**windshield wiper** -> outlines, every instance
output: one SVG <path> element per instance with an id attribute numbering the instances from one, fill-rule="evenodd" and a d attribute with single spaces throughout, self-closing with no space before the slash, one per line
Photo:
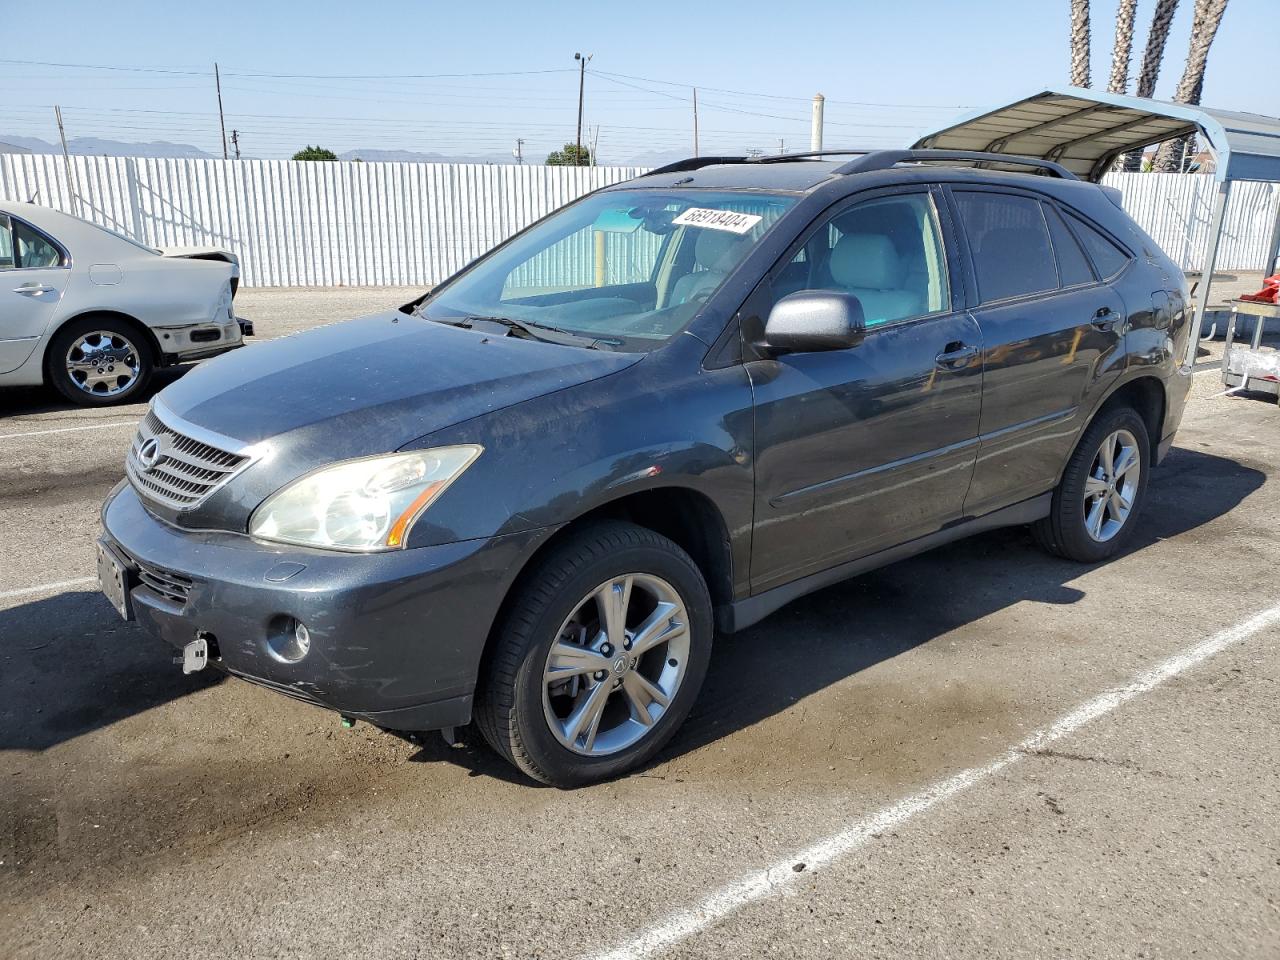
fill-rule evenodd
<path id="1" fill-rule="evenodd" d="M 470 316 L 460 321 L 442 321 L 472 329 L 487 323 L 501 326 L 511 333 L 546 342 L 600 349 L 602 344 L 612 342 L 598 338 L 574 334 L 555 327 L 544 325 L 531 321 L 522 321 L 500 316 Z"/>

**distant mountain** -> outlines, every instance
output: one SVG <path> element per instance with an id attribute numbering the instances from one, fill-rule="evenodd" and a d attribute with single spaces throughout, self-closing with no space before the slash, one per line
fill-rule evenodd
<path id="1" fill-rule="evenodd" d="M 194 158 L 212 158 L 211 154 L 189 144 L 178 144 L 165 141 L 154 141 L 146 143 L 117 141 L 90 137 L 73 137 L 68 142 L 68 153 L 75 155 L 90 155 Z M 0 140 L 23 147 L 40 154 L 61 153 L 61 145 L 47 142 L 39 138 L 4 135 L 0 135 Z"/>
<path id="2" fill-rule="evenodd" d="M 514 160 L 510 153 L 482 155 L 457 155 L 432 152 L 427 153 L 407 150 L 371 149 L 356 149 L 339 154 L 339 160 L 362 160 L 368 162 L 452 163 L 489 164 L 513 164 Z"/>
<path id="3" fill-rule="evenodd" d="M 148 157 L 200 158 L 208 159 L 216 156 L 191 145 L 165 141 L 129 142 L 87 137 L 74 137 L 68 141 L 68 151 L 75 155 L 94 155 Z M 349 161 L 358 159 L 369 162 L 511 164 L 515 161 L 509 153 L 477 154 L 473 155 L 388 149 L 353 149 L 339 155 L 339 159 Z M 605 157 L 607 163 L 627 166 L 654 167 L 687 157 L 691 151 L 652 151 L 626 158 Z M 61 154 L 61 145 L 33 137 L 0 134 L 0 141 L 27 149 L 37 154 Z M 544 157 L 526 153 L 526 163 L 540 166 Z"/>

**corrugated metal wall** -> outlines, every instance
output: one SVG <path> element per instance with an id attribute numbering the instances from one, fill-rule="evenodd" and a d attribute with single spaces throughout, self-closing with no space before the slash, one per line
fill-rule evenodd
<path id="1" fill-rule="evenodd" d="M 329 162 L 188 160 L 150 158 L 72 157 L 72 176 L 78 181 L 79 209 L 72 202 L 62 157 L 52 155 L 0 155 L 0 199 L 37 202 L 93 220 L 156 247 L 212 244 L 238 253 L 246 286 L 348 285 L 428 285 L 441 280 L 533 220 L 593 189 L 639 175 L 643 168 Z"/>
<path id="2" fill-rule="evenodd" d="M 1204 261 L 1212 204 L 1217 188 L 1212 176 L 1144 173 L 1116 173 L 1105 176 L 1104 183 L 1122 190 L 1126 210 L 1161 246 L 1166 253 L 1186 270 L 1201 271 Z M 1280 183 L 1236 182 L 1231 189 L 1216 270 L 1263 270 L 1267 246 L 1280 206 Z"/>
<path id="3" fill-rule="evenodd" d="M 245 285 L 270 286 L 333 285 L 426 285 L 437 282 L 525 225 L 590 190 L 638 175 L 643 168 L 456 165 L 443 164 L 192 160 L 148 158 L 71 157 L 81 208 L 74 206 L 60 155 L 0 155 L 0 199 L 39 202 L 92 219 L 154 246 L 211 245 L 229 248 L 240 255 Z M 1183 268 L 1199 270 L 1203 257 L 1214 184 L 1209 175 L 1111 174 L 1106 182 L 1124 192 L 1126 208 Z M 1260 270 L 1280 202 L 1280 184 L 1240 183 L 1234 186 L 1218 268 Z"/>

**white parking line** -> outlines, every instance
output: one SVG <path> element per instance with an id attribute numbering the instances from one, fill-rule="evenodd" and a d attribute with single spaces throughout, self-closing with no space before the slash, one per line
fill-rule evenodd
<path id="1" fill-rule="evenodd" d="M 846 828 L 762 870 L 751 873 L 710 894 L 698 904 L 638 933 L 610 950 L 592 955 L 593 960 L 638 960 L 697 933 L 751 903 L 778 894 L 814 869 L 819 869 L 858 849 L 871 837 L 894 828 L 1009 767 L 1051 743 L 1061 739 L 1220 652 L 1280 622 L 1280 603 L 1234 626 L 1221 631 L 1135 678 L 1131 683 L 1092 699 L 1052 724 L 1035 733 L 987 765 L 970 768 L 849 824 Z M 805 863 L 805 873 L 795 872 L 793 865 Z"/>
<path id="2" fill-rule="evenodd" d="M 0 601 L 35 595 L 53 593 L 76 587 L 97 583 L 97 577 L 82 577 L 74 579 L 52 582 L 29 587 L 4 591 L 0 591 Z"/>
<path id="3" fill-rule="evenodd" d="M 83 431 L 136 426 L 138 420 L 120 421 L 110 423 L 61 428 L 5 434 L 0 434 L 0 441 L 16 438 L 40 436 Z"/>

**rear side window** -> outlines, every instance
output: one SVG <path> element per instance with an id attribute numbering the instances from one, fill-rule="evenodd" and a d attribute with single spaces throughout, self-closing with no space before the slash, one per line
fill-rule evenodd
<path id="1" fill-rule="evenodd" d="M 973 257 L 980 301 L 986 303 L 1058 289 L 1058 275 L 1048 229 L 1039 201 L 1027 197 L 985 192 L 957 192 L 955 196 Z"/>
<path id="2" fill-rule="evenodd" d="M 1108 279 L 1116 275 L 1128 264 L 1129 256 L 1112 241 L 1093 226 L 1076 216 L 1069 214 L 1076 234 L 1080 237 L 1100 276 Z"/>
<path id="3" fill-rule="evenodd" d="M 1044 211 L 1049 227 L 1056 256 L 1062 286 L 1067 287 L 1094 282 L 1094 276 L 1088 261 L 1076 240 L 1056 210 L 1051 206 L 1045 204 Z"/>
<path id="4" fill-rule="evenodd" d="M 0 270 L 13 269 L 15 264 L 11 223 L 6 215 L 0 213 Z"/>
<path id="5" fill-rule="evenodd" d="M 46 237 L 24 223 L 16 221 L 13 225 L 14 240 L 17 253 L 17 266 L 24 269 L 56 267 L 62 265 L 62 255 L 59 249 Z"/>

